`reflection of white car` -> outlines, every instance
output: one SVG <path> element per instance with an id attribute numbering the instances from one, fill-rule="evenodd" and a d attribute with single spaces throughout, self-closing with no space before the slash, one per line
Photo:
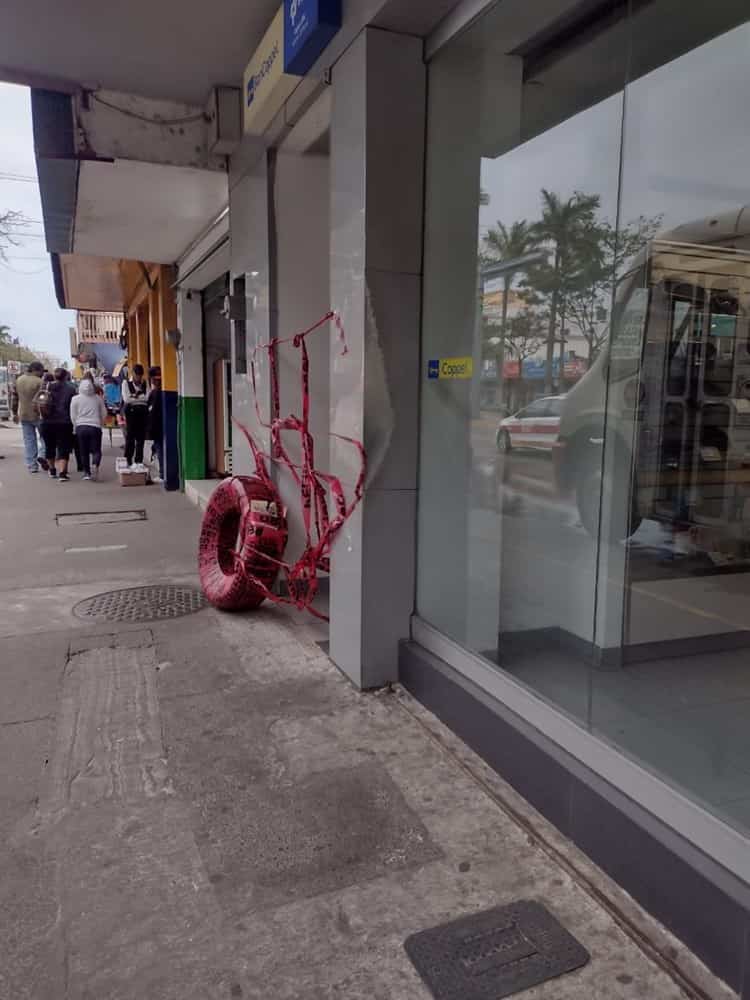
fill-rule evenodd
<path id="1" fill-rule="evenodd" d="M 551 452 L 559 434 L 561 409 L 564 396 L 560 395 L 539 398 L 515 414 L 502 420 L 499 425 L 496 436 L 497 447 L 500 452 L 507 452 L 512 449 L 527 449 Z"/>

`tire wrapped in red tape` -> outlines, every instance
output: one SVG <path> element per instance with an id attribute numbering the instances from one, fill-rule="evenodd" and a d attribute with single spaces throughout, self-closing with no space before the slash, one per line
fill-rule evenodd
<path id="1" fill-rule="evenodd" d="M 223 610 L 251 609 L 258 606 L 268 597 L 281 563 L 288 537 L 286 518 L 279 497 L 272 485 L 256 477 L 234 477 L 223 481 L 214 491 L 204 514 L 199 544 L 199 572 L 202 589 L 212 605 Z"/>

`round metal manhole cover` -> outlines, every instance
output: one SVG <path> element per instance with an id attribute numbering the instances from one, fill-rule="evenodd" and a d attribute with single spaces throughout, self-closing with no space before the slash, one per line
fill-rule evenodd
<path id="1" fill-rule="evenodd" d="M 95 595 L 80 602 L 74 607 L 73 612 L 77 617 L 88 620 L 112 622 L 140 622 L 170 619 L 192 614 L 208 606 L 208 602 L 200 589 L 194 587 L 163 584 L 118 590 Z"/>

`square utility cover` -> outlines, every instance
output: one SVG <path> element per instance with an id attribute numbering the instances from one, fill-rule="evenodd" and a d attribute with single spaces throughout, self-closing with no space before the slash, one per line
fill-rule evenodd
<path id="1" fill-rule="evenodd" d="M 413 935 L 404 943 L 407 954 L 436 1000 L 498 1000 L 584 966 L 589 960 L 589 954 L 540 903 L 530 901 L 520 901 L 514 904 L 493 908 Z"/>

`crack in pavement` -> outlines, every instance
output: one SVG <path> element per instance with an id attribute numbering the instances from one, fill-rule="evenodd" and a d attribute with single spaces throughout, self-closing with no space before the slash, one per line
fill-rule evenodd
<path id="1" fill-rule="evenodd" d="M 0 728 L 4 728 L 14 726 L 28 724 L 43 721 L 53 721 L 56 717 L 53 715 L 45 715 L 41 716 L 25 719 L 13 720 L 4 722 L 0 722 Z"/>

